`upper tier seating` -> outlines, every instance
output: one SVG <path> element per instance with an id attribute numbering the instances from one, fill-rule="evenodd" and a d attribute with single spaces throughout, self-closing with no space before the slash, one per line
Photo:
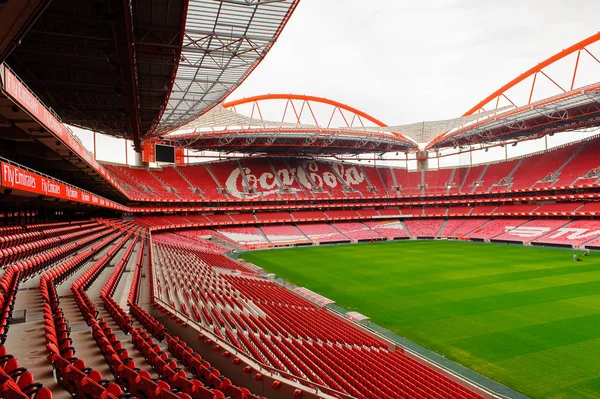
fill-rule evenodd
<path id="1" fill-rule="evenodd" d="M 380 216 L 379 212 L 375 209 L 359 209 L 361 210 L 356 210 L 356 212 L 359 216 L 372 217 L 378 217 Z"/>
<path id="2" fill-rule="evenodd" d="M 442 215 L 446 215 L 448 210 L 448 207 L 444 206 L 426 206 L 428 207 L 424 207 L 423 212 L 424 215 L 434 215 L 438 216 Z"/>
<path id="3" fill-rule="evenodd" d="M 580 211 L 580 209 L 584 207 L 582 203 L 574 202 L 569 203 L 549 203 L 540 205 L 535 211 L 535 213 L 552 215 L 559 214 L 570 214 L 571 212 Z"/>
<path id="4" fill-rule="evenodd" d="M 252 213 L 230 213 L 232 212 L 228 213 L 229 217 L 235 222 L 256 222 L 258 221 L 254 214 Z"/>
<path id="5" fill-rule="evenodd" d="M 522 158 L 489 164 L 424 171 L 415 171 L 398 168 L 374 167 L 349 163 L 294 159 L 261 158 L 232 160 L 148 170 L 125 166 L 105 165 L 115 178 L 122 183 L 127 194 L 133 198 L 158 199 L 181 201 L 205 200 L 209 201 L 279 199 L 291 200 L 313 198 L 327 199 L 370 198 L 387 196 L 398 197 L 441 196 L 449 194 L 490 193 L 509 191 L 523 191 L 534 189 L 600 184 L 599 162 L 597 155 L 600 151 L 600 137 L 587 142 L 578 143 Z"/>
<path id="6" fill-rule="evenodd" d="M 456 168 L 455 173 L 455 178 L 454 180 L 458 182 L 458 187 L 456 192 L 466 193 L 470 193 L 475 192 L 475 190 L 482 181 L 481 179 L 481 175 L 485 169 L 485 165 L 476 165 L 478 166 Z"/>
<path id="7" fill-rule="evenodd" d="M 168 200 L 181 200 L 181 197 L 177 195 L 168 183 L 159 181 L 148 169 L 135 168 L 129 167 L 118 167 L 123 174 L 127 175 L 147 190 L 154 194 L 157 198 Z"/>
<path id="8" fill-rule="evenodd" d="M 362 193 L 366 196 L 380 197 L 388 195 L 388 187 L 383 181 L 379 172 L 379 168 L 368 166 L 361 165 L 361 169 L 363 170 L 365 177 L 370 185 L 371 189 L 371 193 Z"/>
<path id="9" fill-rule="evenodd" d="M 600 202 L 587 202 L 576 211 L 591 215 L 600 215 Z"/>
<path id="10" fill-rule="evenodd" d="M 369 180 L 363 171 L 363 168 L 359 165 L 344 163 L 334 162 L 329 164 L 339 181 L 343 182 L 346 189 L 346 195 L 349 197 L 372 197 L 373 193 L 370 188 Z"/>
<path id="11" fill-rule="evenodd" d="M 474 192 L 494 192 L 507 191 L 510 187 L 509 175 L 515 168 L 518 164 L 520 160 L 512 160 L 488 165 L 481 179 L 482 184 L 475 188 Z"/>
<path id="12" fill-rule="evenodd" d="M 150 187 L 144 186 L 143 183 L 138 181 L 130 175 L 127 171 L 129 168 L 125 166 L 121 166 L 106 164 L 105 167 L 113 176 L 116 180 L 120 182 L 125 192 L 132 198 L 141 198 L 156 199 L 160 198 L 158 194 L 153 192 Z"/>
<path id="13" fill-rule="evenodd" d="M 295 160 L 290 162 L 296 164 L 298 181 L 306 187 L 311 187 L 318 192 L 321 192 L 322 196 L 325 197 L 330 196 L 336 198 L 347 198 L 345 191 L 344 183 L 337 177 L 330 163 L 311 160 Z"/>
<path id="14" fill-rule="evenodd" d="M 473 207 L 473 208 L 469 214 L 471 216 L 477 215 L 484 216 L 492 214 L 498 207 L 497 205 L 478 205 Z"/>
<path id="15" fill-rule="evenodd" d="M 220 187 L 211 174 L 207 166 L 203 164 L 198 165 L 191 165 L 183 167 L 178 167 L 179 172 L 189 180 L 196 189 L 196 191 L 200 191 L 203 197 L 208 200 L 224 200 L 228 199 L 222 191 L 224 187 Z"/>
<path id="16" fill-rule="evenodd" d="M 358 214 L 353 210 L 327 210 L 325 212 L 327 216 L 333 219 L 338 218 L 357 218 Z"/>
<path id="17" fill-rule="evenodd" d="M 395 178 L 397 185 L 401 188 L 400 193 L 401 196 L 421 196 L 422 180 L 422 176 L 421 172 L 412 171 L 408 171 L 404 169 L 396 169 L 392 169 L 392 173 Z"/>
<path id="18" fill-rule="evenodd" d="M 208 214 L 204 216 L 213 223 L 229 224 L 233 221 L 231 217 L 227 214 Z"/>
<path id="19" fill-rule="evenodd" d="M 256 217 L 258 221 L 288 221 L 292 218 L 290 214 L 287 212 L 259 212 L 261 213 L 256 213 Z"/>
<path id="20" fill-rule="evenodd" d="M 490 213 L 494 215 L 499 214 L 521 214 L 535 212 L 539 206 L 538 204 L 504 204 L 499 206 L 494 210 Z"/>
<path id="21" fill-rule="evenodd" d="M 450 180 L 453 173 L 453 169 L 440 169 L 436 170 L 426 171 L 424 177 L 425 175 L 426 195 L 440 195 L 448 193 L 448 188 L 454 186 Z"/>
<path id="22" fill-rule="evenodd" d="M 297 199 L 313 197 L 312 193 L 308 189 L 300 183 L 297 174 L 297 168 L 289 167 L 285 160 L 277 159 L 273 159 L 269 161 L 271 165 L 276 172 L 283 187 L 282 189 L 284 193 L 289 193 L 289 195 L 285 195 L 284 198 L 299 198 Z"/>
<path id="23" fill-rule="evenodd" d="M 293 198 L 293 193 L 288 190 L 282 190 L 279 177 L 272 169 L 269 161 L 260 159 L 243 159 L 239 161 L 243 174 L 236 181 L 236 189 L 244 192 L 246 197 L 252 197 L 276 199 L 282 198 Z"/>
<path id="24" fill-rule="evenodd" d="M 199 200 L 203 197 L 195 191 L 197 190 L 191 186 L 184 178 L 175 167 L 163 167 L 165 168 L 152 170 L 152 174 L 161 182 L 172 188 L 180 198 L 190 200 Z"/>
<path id="25" fill-rule="evenodd" d="M 415 206 L 417 207 L 404 207 L 400 209 L 402 215 L 422 215 L 423 213 L 423 207 L 419 206 Z"/>
<path id="26" fill-rule="evenodd" d="M 512 190 L 522 190 L 532 188 L 538 188 L 543 186 L 535 184 L 546 179 L 552 183 L 555 179 L 557 170 L 577 151 L 581 144 L 575 144 L 549 152 L 527 157 L 519 167 L 513 176 L 513 183 L 511 187 Z"/>
<path id="27" fill-rule="evenodd" d="M 378 211 L 381 216 L 391 217 L 400 216 L 400 209 L 398 208 L 388 208 L 384 209 L 379 209 Z"/>
<path id="28" fill-rule="evenodd" d="M 211 222 L 209 218 L 203 215 L 185 215 L 184 218 L 190 222 L 193 223 L 209 223 Z"/>
<path id="29" fill-rule="evenodd" d="M 291 213 L 292 217 L 295 219 L 327 219 L 328 217 L 326 214 L 321 211 L 296 211 Z"/>
<path id="30" fill-rule="evenodd" d="M 235 161 L 226 161 L 212 162 L 204 165 L 211 173 L 220 188 L 225 190 L 229 198 L 234 199 L 246 199 L 246 193 L 249 191 L 238 163 L 239 162 Z M 258 197 L 254 194 L 251 194 L 249 199 Z M 181 167 L 180 170 L 185 170 L 185 167 Z"/>
<path id="31" fill-rule="evenodd" d="M 600 159 L 598 155 L 600 152 L 600 140 L 597 139 L 592 141 L 584 143 L 583 147 L 579 152 L 560 172 L 557 179 L 551 187 L 575 186 L 583 184 L 591 184 L 598 180 L 599 177 L 583 179 L 591 171 L 595 170 L 597 175 L 598 168 L 600 168 Z"/>

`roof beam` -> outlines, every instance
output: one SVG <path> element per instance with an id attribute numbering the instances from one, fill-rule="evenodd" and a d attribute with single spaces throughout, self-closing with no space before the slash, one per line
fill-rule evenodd
<path id="1" fill-rule="evenodd" d="M 123 101 L 127 119 L 129 123 L 130 134 L 137 152 L 141 149 L 141 134 L 138 104 L 138 88 L 134 43 L 134 39 L 131 8 L 131 4 L 130 0 L 107 0 L 107 8 L 109 13 L 113 15 L 112 22 L 112 27 L 115 46 L 117 50 L 120 68 L 121 77 L 125 90 Z"/>
<path id="2" fill-rule="evenodd" d="M 2 63 L 15 48 L 19 45 L 20 41 L 23 37 L 46 8 L 51 0 L 29 0 L 27 1 L 14 1 L 2 2 L 2 24 L 0 24 L 0 63 Z"/>

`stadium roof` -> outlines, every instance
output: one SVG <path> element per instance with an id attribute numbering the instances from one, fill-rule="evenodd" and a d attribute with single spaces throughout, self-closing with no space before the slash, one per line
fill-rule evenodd
<path id="1" fill-rule="evenodd" d="M 144 137 L 161 135 L 176 128 L 198 116 L 221 101 L 240 84 L 267 54 L 300 0 L 143 0 L 135 1 L 109 0 L 105 2 L 54 0 L 48 6 L 9 57 L 8 63 L 33 91 L 60 116 L 63 122 L 115 136 L 133 139 L 137 146 Z"/>
<path id="2" fill-rule="evenodd" d="M 600 77 L 595 69 L 591 75 L 592 81 L 585 84 L 578 80 L 584 59 L 597 68 L 600 64 L 600 58 L 594 54 L 592 46 L 600 42 L 600 32 L 591 36 L 559 52 L 533 67 L 501 87 L 466 112 L 464 116 L 475 116 L 485 111 L 485 117 L 462 126 L 451 128 L 435 137 L 427 146 L 426 150 L 434 150 L 443 148 L 482 143 L 501 143 L 538 138 L 550 134 L 600 126 Z M 543 83 L 549 85 L 552 95 L 548 95 L 548 90 L 541 90 L 545 95 L 536 98 L 536 94 Z"/>
<path id="3" fill-rule="evenodd" d="M 487 118 L 490 114 L 498 112 L 494 109 L 493 111 L 483 112 L 451 119 L 435 121 L 426 121 L 408 124 L 383 127 L 379 127 L 376 129 L 383 131 L 388 131 L 399 132 L 403 135 L 410 138 L 418 143 L 427 143 L 439 135 L 446 132 L 466 125 L 475 121 Z"/>
<path id="4" fill-rule="evenodd" d="M 429 149 L 476 144 L 481 143 L 515 141 L 541 137 L 550 134 L 600 126 L 600 84 L 594 85 L 525 106 L 502 112 L 461 128 L 455 129 L 434 139 L 427 147 Z"/>
<path id="5" fill-rule="evenodd" d="M 180 146 L 197 150 L 210 150 L 226 152 L 279 155 L 300 155 L 353 154 L 367 152 L 414 151 L 418 148 L 417 143 L 412 139 L 390 129 L 384 130 L 385 124 L 369 115 L 352 107 L 324 98 L 290 94 L 271 94 L 234 101 L 217 106 L 208 112 L 186 125 L 184 130 L 164 136 L 162 141 L 171 145 Z M 270 120 L 261 116 L 260 103 L 276 100 L 286 104 L 284 114 L 280 121 Z M 236 106 L 252 104 L 252 109 L 257 111 L 248 116 L 236 111 Z M 319 120 L 316 115 L 316 107 L 327 107 L 329 118 Z M 332 124 L 334 115 L 346 124 L 341 126 Z M 376 127 L 365 127 L 366 123 L 376 124 Z M 288 110 L 292 120 L 286 121 Z"/>

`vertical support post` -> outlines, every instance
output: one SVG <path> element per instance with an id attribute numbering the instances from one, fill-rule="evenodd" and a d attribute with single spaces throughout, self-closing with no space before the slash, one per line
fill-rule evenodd
<path id="1" fill-rule="evenodd" d="M 124 140 L 125 144 L 125 164 L 128 165 L 128 154 L 127 141 L 126 139 Z"/>
<path id="2" fill-rule="evenodd" d="M 96 133 L 94 130 L 93 135 L 93 146 L 94 152 L 93 150 L 94 159 L 97 160 L 97 140 Z"/>

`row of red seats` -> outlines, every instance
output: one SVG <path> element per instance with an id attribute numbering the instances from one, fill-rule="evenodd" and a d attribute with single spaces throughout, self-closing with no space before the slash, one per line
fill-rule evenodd
<path id="1" fill-rule="evenodd" d="M 141 274 L 141 267 L 143 260 L 146 239 L 142 239 L 140 242 L 136 264 L 128 298 L 128 304 L 137 304 L 139 299 L 140 292 Z"/>
<path id="2" fill-rule="evenodd" d="M 195 399 L 216 399 L 225 398 L 225 394 L 234 399 L 248 399 L 257 398 L 248 391 L 233 386 L 230 380 L 221 377 L 217 370 L 210 369 L 210 365 L 206 368 L 207 374 L 203 381 L 188 379 L 184 371 L 179 369 L 174 361 L 169 360 L 167 355 L 160 351 L 160 347 L 155 344 L 151 336 L 141 329 L 133 330 L 129 321 L 123 325 L 119 323 L 125 313 L 112 297 L 118 282 L 123 272 L 124 266 L 129 257 L 126 253 L 109 278 L 102 290 L 101 296 L 109 313 L 125 333 L 131 333 L 133 344 L 152 366 L 155 370 L 170 386 L 183 392 Z M 164 329 L 160 323 L 146 312 L 139 308 L 136 303 L 130 302 L 131 313 L 137 315 L 144 326 L 148 326 L 153 335 L 162 340 L 165 334 Z M 139 287 L 139 281 L 134 281 L 130 289 L 129 298 L 136 298 L 139 294 L 135 292 Z M 141 269 L 141 255 L 136 266 L 136 270 Z M 212 389 L 205 388 L 205 384 L 210 385 Z"/>
<path id="3" fill-rule="evenodd" d="M 67 242 L 76 238 L 95 233 L 104 230 L 106 226 L 99 226 L 93 228 L 81 229 L 75 232 L 69 233 L 59 236 L 48 238 L 44 238 L 40 240 L 19 245 L 13 247 L 5 248 L 0 250 L 0 266 L 4 266 L 18 261 L 27 257 L 31 257 L 43 251 L 54 248 L 64 242 Z"/>
<path id="4" fill-rule="evenodd" d="M 218 257 L 231 262 L 226 256 L 211 254 L 213 258 L 210 267 L 196 251 L 172 249 L 178 245 L 170 242 L 164 249 L 159 234 L 154 239 L 157 270 L 154 280 L 157 285 L 157 295 L 161 295 L 168 306 L 158 308 L 165 313 L 185 313 L 185 309 L 191 307 L 193 311 L 192 319 L 217 336 L 235 346 L 259 362 L 300 379 L 308 379 L 314 384 L 323 384 L 334 390 L 360 398 L 390 397 L 395 398 L 412 397 L 435 398 L 481 398 L 478 394 L 463 388 L 438 372 L 431 370 L 432 379 L 423 377 L 420 366 L 413 365 L 390 373 L 375 367 L 382 355 L 388 353 L 387 346 L 362 330 L 322 309 L 269 280 L 249 272 L 220 272 Z M 353 349 L 361 350 L 362 373 L 351 366 L 360 363 L 356 359 L 347 363 L 333 360 L 343 358 L 352 359 L 355 355 Z M 310 343 L 343 350 L 338 356 L 326 354 L 324 348 L 306 345 Z M 410 361 L 401 351 L 392 354 L 399 363 L 405 364 Z M 395 387 L 399 384 L 406 389 L 398 391 Z M 445 389 L 450 394 L 444 395 Z M 327 364 L 331 361 L 337 364 Z"/>
<path id="5" fill-rule="evenodd" d="M 558 187 L 575 187 L 586 184 L 598 184 L 597 169 L 600 165 L 597 158 L 600 139 L 596 139 L 587 142 L 577 143 L 540 154 L 488 164 L 422 171 L 411 171 L 401 168 L 371 166 L 289 158 L 283 161 L 274 159 L 247 159 L 208 163 L 151 170 L 121 166 L 107 166 L 117 180 L 125 183 L 126 190 L 131 197 L 137 199 L 181 201 L 195 201 L 201 197 L 194 190 L 201 188 L 204 199 L 216 201 L 270 199 L 325 198 L 374 197 L 390 195 L 396 196 L 443 195 L 447 194 L 520 191 Z"/>
<path id="6" fill-rule="evenodd" d="M 7 353 L 4 346 L 0 346 L 0 397 L 4 399 L 51 399 L 52 395 L 51 391 L 40 383 L 35 382 L 32 374 L 24 368 L 19 366 L 17 359 Z"/>
<path id="7" fill-rule="evenodd" d="M 31 242 L 43 238 L 48 238 L 75 231 L 81 229 L 89 228 L 98 225 L 97 221 L 89 223 L 80 223 L 72 224 L 62 227 L 57 227 L 48 229 L 28 226 L 27 231 L 9 235 L 0 236 L 0 249 L 23 244 L 29 242 Z"/>
<path id="8" fill-rule="evenodd" d="M 22 268 L 16 267 L 10 267 L 4 274 L 0 280 L 0 397 L 5 398 L 34 398 L 43 399 L 52 398 L 51 392 L 40 384 L 35 382 L 32 374 L 24 368 L 19 366 L 17 359 L 8 354 L 4 345 L 14 308 L 14 303 L 19 282 L 21 278 Z"/>
<path id="9" fill-rule="evenodd" d="M 80 309 L 93 330 L 93 335 L 111 370 L 119 384 L 107 384 L 106 389 L 107 398 L 111 395 L 156 399 L 201 399 L 197 396 L 193 397 L 185 393 L 175 390 L 166 382 L 152 379 L 147 371 L 138 371 L 133 360 L 112 331 L 103 319 L 97 320 L 97 315 L 95 307 L 85 292 L 85 287 L 89 287 L 118 249 L 130 238 L 131 234 L 125 237 L 111 250 L 112 254 L 106 259 L 102 259 L 94 264 L 91 268 L 80 276 L 73 285 L 73 289 L 78 292 L 82 300 Z M 103 299 L 106 299 L 106 294 L 114 290 L 126 264 L 125 255 L 120 261 L 102 290 Z M 135 244 L 135 239 L 126 252 L 128 259 Z M 130 331 L 130 321 L 126 320 L 126 330 Z M 202 399 L 213 399 L 213 397 L 205 397 Z"/>
<path id="10" fill-rule="evenodd" d="M 205 360 L 190 347 L 178 338 L 167 334 L 161 323 L 140 307 L 139 307 L 136 300 L 129 302 L 130 310 L 132 314 L 142 325 L 147 330 L 151 332 L 152 336 L 161 341 L 165 339 L 168 345 L 169 352 L 182 362 L 185 367 L 192 372 L 194 376 L 212 389 L 220 391 L 225 395 L 233 399 L 258 399 L 258 397 L 250 393 L 247 389 L 234 386 L 229 379 L 225 378 Z M 130 290 L 129 298 L 138 298 L 139 284 L 134 277 Z M 155 305 L 163 312 L 171 316 L 174 316 L 165 308 L 155 303 L 153 295 L 151 293 L 151 299 Z M 137 270 L 141 269 L 143 263 L 137 262 Z M 146 341 L 150 338 L 145 333 L 141 333 Z M 297 390 L 294 395 L 301 396 L 301 391 Z M 234 359 L 233 362 L 239 364 L 239 359 Z M 281 383 L 275 382 L 274 387 Z M 199 340 L 204 338 L 200 335 Z M 150 281 L 154 281 L 151 277 Z M 225 356 L 229 356 L 228 352 Z"/>
<path id="11" fill-rule="evenodd" d="M 13 225 L 9 226 L 0 226 L 0 236 L 10 235 L 11 234 L 15 234 L 23 231 L 24 230 L 23 226 L 19 225 Z"/>
<path id="12" fill-rule="evenodd" d="M 42 232 L 43 234 L 33 234 L 28 237 L 54 236 L 61 234 L 58 241 L 62 245 L 18 262 L 7 268 L 0 281 L 0 307 L 2 311 L 1 326 L 2 342 L 4 342 L 9 325 L 18 286 L 21 281 L 44 269 L 58 260 L 86 245 L 102 238 L 111 233 L 104 226 L 100 226 L 96 223 L 63 223 L 37 224 L 16 228 L 2 229 L 14 235 L 14 231 L 29 232 Z M 33 376 L 24 368 L 18 366 L 17 360 L 6 352 L 5 347 L 0 347 L 2 363 L 0 373 L 0 391 L 2 398 L 52 398 L 51 392 L 41 384 L 33 382 Z M 64 352 L 75 361 L 74 354 L 68 337 L 68 324 L 64 322 L 60 309 L 54 309 L 46 302 L 44 306 L 45 330 L 50 333 L 58 328 L 59 333 L 53 336 L 56 344 L 61 346 Z M 40 279 L 40 290 L 50 298 L 50 293 L 44 279 Z M 20 241 L 23 237 L 16 238 L 14 236 L 4 242 L 29 246 Z M 32 252 L 20 253 L 25 256 L 34 255 L 39 247 L 34 247 Z M 11 255 L 19 255 L 20 251 L 16 251 Z M 20 258 L 18 257 L 6 261 L 8 262 Z M 90 229 L 93 225 L 98 227 Z"/>
<path id="13" fill-rule="evenodd" d="M 111 231 L 107 230 L 97 233 L 63 245 L 59 247 L 52 249 L 47 252 L 19 262 L 7 268 L 0 281 L 0 301 L 2 304 L 2 314 L 0 317 L 0 345 L 4 344 L 12 312 L 12 308 L 19 282 L 44 269 L 49 265 L 55 262 L 65 256 L 75 251 L 79 248 L 108 234 Z M 86 232 L 81 232 L 77 233 L 71 233 L 72 237 L 67 238 L 67 240 L 83 234 L 89 234 Z M 105 228 L 100 227 L 99 230 L 105 230 Z"/>
<path id="14" fill-rule="evenodd" d="M 179 388 L 186 392 L 190 390 L 203 392 L 207 395 L 209 391 L 214 396 L 203 396 L 208 399 L 215 399 L 228 397 L 234 399 L 258 399 L 258 397 L 252 394 L 247 389 L 234 386 L 230 380 L 224 377 L 198 354 L 184 343 L 166 333 L 162 324 L 137 305 L 132 303 L 130 309 L 135 318 L 149 331 L 151 331 L 151 336 L 141 329 L 132 331 L 133 342 L 157 372 L 164 377 L 171 378 L 177 374 L 174 369 L 175 363 L 169 364 L 167 356 L 159 353 L 160 347 L 153 342 L 152 335 L 159 340 L 166 339 L 170 352 L 180 360 L 187 369 L 191 371 L 199 382 L 213 390 L 203 391 L 198 384 L 178 382 Z M 187 356 L 182 356 L 184 351 Z"/>
<path id="15" fill-rule="evenodd" d="M 109 313 L 118 326 L 127 334 L 131 328 L 131 322 L 130 318 L 112 297 L 123 272 L 127 265 L 139 236 L 139 232 L 137 232 L 133 240 L 133 242 L 128 248 L 123 256 L 119 261 L 102 289 L 101 288 L 100 297 L 103 302 L 105 310 Z"/>
<path id="16" fill-rule="evenodd" d="M 48 357 L 54 368 L 58 383 L 74 397 L 89 397 L 107 399 L 116 399 L 122 394 L 122 390 L 117 384 L 111 383 L 102 377 L 101 373 L 86 366 L 85 361 L 75 357 L 75 350 L 72 346 L 72 341 L 69 335 L 70 329 L 68 321 L 63 314 L 55 285 L 72 275 L 99 251 L 120 236 L 121 232 L 116 232 L 98 243 L 86 249 L 52 269 L 42 275 L 40 279 L 40 288 L 44 304 L 44 318 L 47 348 L 50 353 Z M 89 317 L 83 317 L 88 321 Z"/>

